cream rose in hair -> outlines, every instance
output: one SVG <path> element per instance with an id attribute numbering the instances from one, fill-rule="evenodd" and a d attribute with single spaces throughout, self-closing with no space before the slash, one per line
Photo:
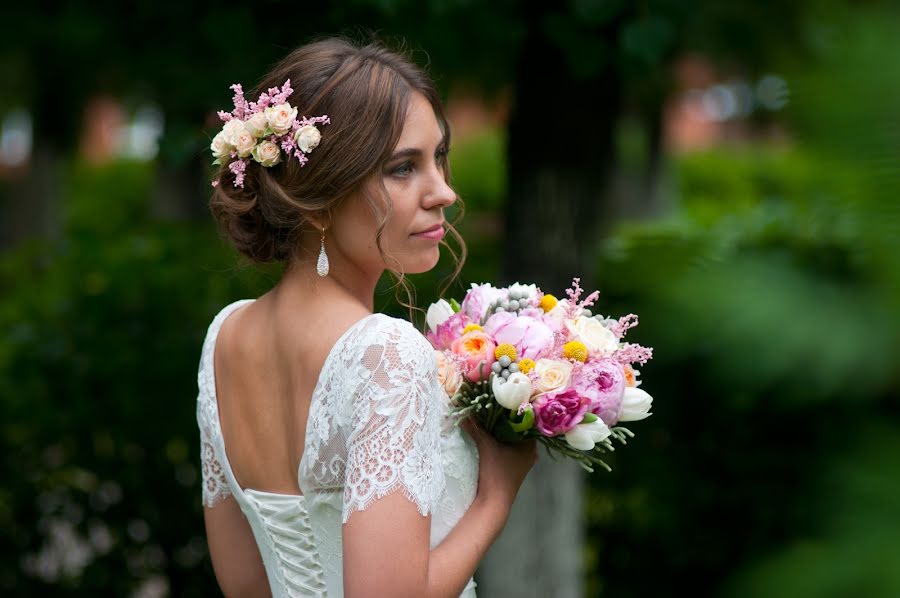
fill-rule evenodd
<path id="1" fill-rule="evenodd" d="M 256 144 L 256 139 L 246 128 L 238 137 L 234 148 L 240 158 L 244 158 L 250 156 Z"/>
<path id="2" fill-rule="evenodd" d="M 550 359 L 540 359 L 535 364 L 534 371 L 537 377 L 534 383 L 534 394 L 542 394 L 565 388 L 569 383 L 573 367 L 570 362 Z"/>
<path id="3" fill-rule="evenodd" d="M 281 153 L 278 145 L 270 141 L 263 141 L 252 150 L 252 155 L 253 159 L 265 167 L 270 167 L 279 163 L 281 159 Z"/>
<path id="4" fill-rule="evenodd" d="M 263 136 L 268 125 L 268 119 L 265 113 L 261 112 L 257 112 L 244 122 L 245 129 L 254 137 L 259 138 Z"/>
<path id="5" fill-rule="evenodd" d="M 220 131 L 213 139 L 210 146 L 213 156 L 217 161 L 213 163 L 220 163 L 221 159 L 229 157 L 230 153 L 234 148 L 226 142 L 224 132 Z"/>
<path id="6" fill-rule="evenodd" d="M 318 146 L 321 139 L 321 135 L 318 129 L 313 125 L 305 125 L 297 130 L 295 134 L 295 138 L 297 145 L 302 152 L 309 153 Z"/>
<path id="7" fill-rule="evenodd" d="M 236 119 L 232 119 L 225 123 L 221 132 L 224 142 L 228 144 L 233 149 L 238 145 L 238 141 L 241 135 L 245 133 L 246 131 L 243 121 Z"/>
<path id="8" fill-rule="evenodd" d="M 297 114 L 297 109 L 287 103 L 265 108 L 265 114 L 269 126 L 275 135 L 282 135 L 288 132 Z"/>

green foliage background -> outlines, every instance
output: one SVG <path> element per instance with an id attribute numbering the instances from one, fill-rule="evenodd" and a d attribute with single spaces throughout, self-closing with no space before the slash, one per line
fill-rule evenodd
<path id="1" fill-rule="evenodd" d="M 791 53 L 769 57 L 791 83 L 792 101 L 781 118 L 793 141 L 785 145 L 753 144 L 667 158 L 674 185 L 663 217 L 619 223 L 605 240 L 594 276 L 603 292 L 597 311 L 642 316 L 630 339 L 655 347 L 655 357 L 643 370 L 644 388 L 655 397 L 653 417 L 632 427 L 638 436 L 611 460 L 614 472 L 589 478 L 585 517 L 589 542 L 584 559 L 588 596 L 656 596 L 689 589 L 704 596 L 900 596 L 900 441 L 897 358 L 900 341 L 900 173 L 896 163 L 900 134 L 900 44 L 893 12 L 867 6 L 845 13 L 834 7 L 829 30 L 811 16 L 803 29 L 816 59 Z M 0 591 L 7 595 L 128 594 L 149 581 L 164 580 L 173 596 L 206 596 L 217 592 L 205 550 L 200 505 L 198 441 L 195 422 L 196 368 L 206 327 L 224 303 L 261 294 L 277 280 L 278 269 L 247 267 L 218 239 L 211 222 L 170 221 L 150 216 L 160 165 L 122 162 L 97 169 L 70 158 L 59 163 L 64 227 L 55 240 L 30 240 L 0 256 Z M 462 283 L 497 279 L 500 252 L 528 250 L 506 246 L 496 232 L 505 208 L 505 140 L 502 131 L 485 131 L 451 153 L 456 186 L 468 205 L 463 230 L 471 252 Z M 639 18 L 622 33 L 626 67 L 640 81 L 673 45 L 679 10 L 664 19 Z M 591 38 L 565 19 L 548 19 L 549 32 L 569 41 L 574 58 Z M 451 266 L 445 259 L 433 272 L 415 277 L 419 305 L 426 306 Z M 607 17 L 590 3 L 574 2 L 580 25 L 603 26 Z M 403 316 L 386 281 L 380 287 L 375 308 Z M 388 14 L 403 3 L 382 2 Z"/>

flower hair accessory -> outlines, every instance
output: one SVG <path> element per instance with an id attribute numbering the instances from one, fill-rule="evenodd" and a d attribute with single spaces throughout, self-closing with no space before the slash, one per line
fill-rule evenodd
<path id="1" fill-rule="evenodd" d="M 234 186 L 243 188 L 245 170 L 251 159 L 264 167 L 271 167 L 281 162 L 283 157 L 297 159 L 302 167 L 308 162 L 308 154 L 319 145 L 322 136 L 315 124 L 331 124 L 328 115 L 297 118 L 297 108 L 286 101 L 293 92 L 288 78 L 281 88 L 274 87 L 261 94 L 256 102 L 248 102 L 244 97 L 241 84 L 233 84 L 230 88 L 236 93 L 233 97 L 234 108 L 232 112 L 217 111 L 224 124 L 221 131 L 213 138 L 210 148 L 215 159 L 214 165 L 226 165 L 235 177 Z M 219 181 L 212 181 L 212 187 L 216 186 Z"/>

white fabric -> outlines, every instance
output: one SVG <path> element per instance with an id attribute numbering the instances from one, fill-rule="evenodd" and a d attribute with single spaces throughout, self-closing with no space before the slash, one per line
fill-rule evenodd
<path id="1" fill-rule="evenodd" d="M 447 397 L 438 381 L 433 351 L 426 339 L 408 322 L 382 314 L 372 314 L 356 322 L 338 339 L 326 358 L 311 399 L 304 450 L 297 475 L 302 497 L 239 488 L 227 459 L 218 416 L 213 359 L 215 340 L 223 322 L 233 311 L 252 300 L 240 300 L 225 307 L 212 321 L 204 343 L 198 375 L 197 419 L 201 438 L 201 457 L 204 505 L 211 506 L 233 494 L 250 524 L 266 568 L 273 596 L 343 596 L 342 525 L 354 511 L 363 510 L 388 493 L 401 490 L 423 516 L 431 514 L 431 549 L 435 548 L 449 533 L 473 501 L 477 488 L 478 452 L 470 436 L 447 419 Z M 476 597 L 474 579 L 470 579 L 461 597 Z"/>

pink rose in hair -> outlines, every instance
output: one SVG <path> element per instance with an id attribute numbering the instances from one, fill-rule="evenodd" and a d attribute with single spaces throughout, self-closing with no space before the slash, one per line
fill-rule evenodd
<path id="1" fill-rule="evenodd" d="M 471 321 L 466 314 L 461 311 L 454 314 L 437 326 L 433 332 L 429 331 L 426 335 L 427 340 L 429 340 L 434 348 L 439 350 L 450 349 L 453 342 L 462 336 L 462 331 Z"/>
<path id="2" fill-rule="evenodd" d="M 508 312 L 500 312 L 491 316 L 484 325 L 484 331 L 492 337 L 498 344 L 509 343 L 516 347 L 518 358 L 526 357 L 537 360 L 545 356 L 552 347 L 554 339 L 553 330 L 541 320 L 533 317 L 518 315 Z"/>
<path id="3" fill-rule="evenodd" d="M 538 396 L 532 404 L 535 417 L 535 425 L 541 434 L 548 436 L 553 436 L 567 432 L 580 423 L 590 408 L 590 400 L 580 394 L 571 387 L 561 391 L 548 393 Z"/>
<path id="4" fill-rule="evenodd" d="M 572 387 L 590 400 L 590 411 L 598 416 L 608 427 L 617 424 L 626 386 L 625 373 L 621 364 L 613 359 L 607 358 L 594 361 L 589 361 L 573 376 Z"/>

